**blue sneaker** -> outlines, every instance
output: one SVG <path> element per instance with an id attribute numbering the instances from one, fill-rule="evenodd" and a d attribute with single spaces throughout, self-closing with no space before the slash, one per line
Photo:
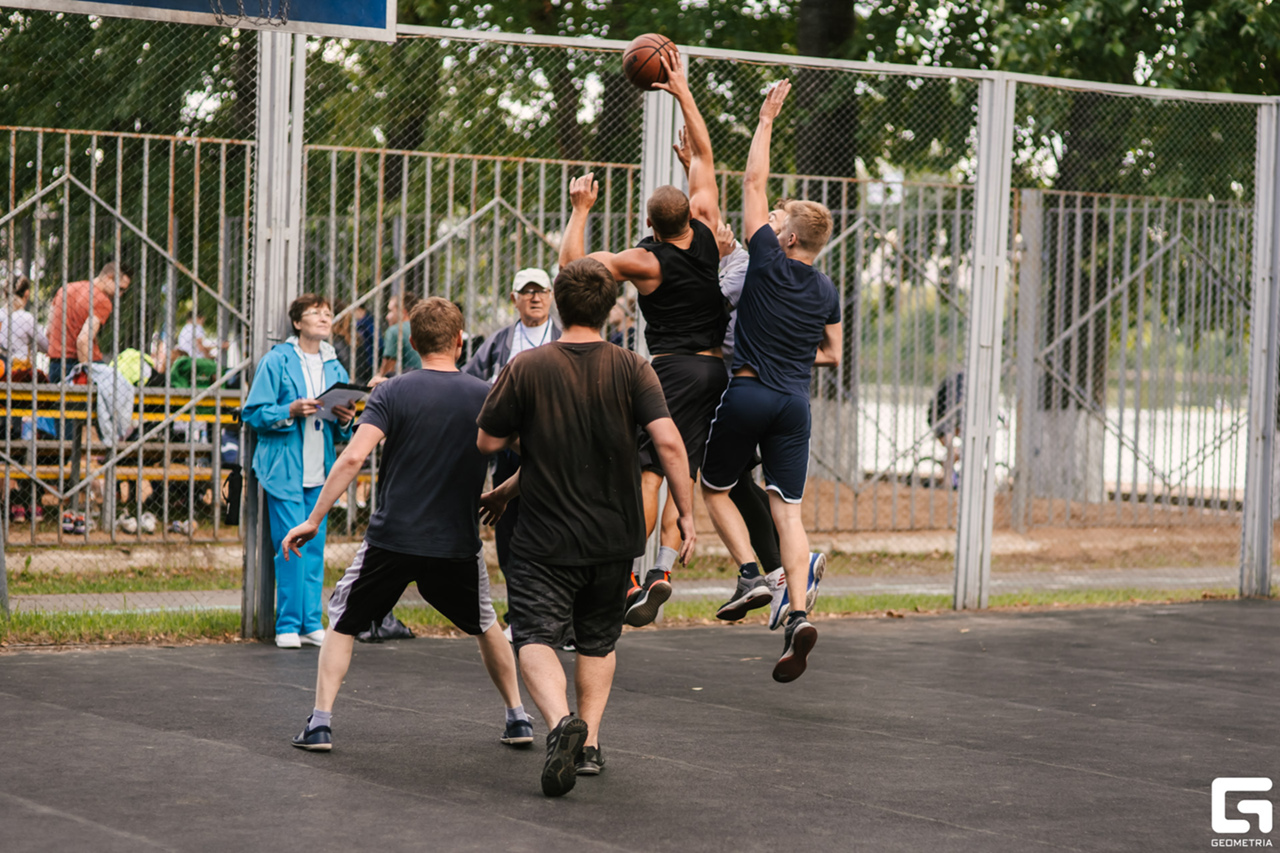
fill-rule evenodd
<path id="1" fill-rule="evenodd" d="M 527 747 L 533 743 L 533 728 L 531 722 L 527 719 L 508 722 L 500 739 L 501 743 L 513 746 Z"/>
<path id="2" fill-rule="evenodd" d="M 768 582 L 772 598 L 769 625 L 769 630 L 775 630 L 782 625 L 789 610 L 789 595 L 786 584 L 786 577 L 783 569 L 776 569 L 765 576 Z M 809 575 L 806 599 L 806 611 L 811 611 L 816 601 L 819 585 L 825 572 L 827 559 L 825 554 L 818 552 L 811 552 L 809 556 Z"/>
<path id="3" fill-rule="evenodd" d="M 294 747 L 310 751 L 330 751 L 332 747 L 332 734 L 330 726 L 318 726 L 310 729 L 310 716 L 308 722 L 301 733 L 293 737 L 291 742 Z"/>

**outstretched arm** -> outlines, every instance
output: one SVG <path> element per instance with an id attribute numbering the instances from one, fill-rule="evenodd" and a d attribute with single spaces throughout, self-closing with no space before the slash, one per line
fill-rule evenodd
<path id="1" fill-rule="evenodd" d="M 585 253 L 585 227 L 591 210 L 598 196 L 598 183 L 591 172 L 570 182 L 571 217 L 562 239 L 559 258 L 561 268 L 574 261 L 588 257 L 602 262 L 617 282 L 632 281 L 643 295 L 649 293 L 661 283 L 661 269 L 655 257 L 644 249 L 628 249 L 621 253 L 603 252 Z"/>
<path id="2" fill-rule="evenodd" d="M 773 124 L 790 89 L 790 81 L 784 78 L 769 91 L 760 110 L 758 122 L 749 152 L 743 183 L 744 224 L 745 232 L 744 239 L 750 240 L 759 229 L 768 223 L 769 206 L 767 196 L 767 184 L 770 167 L 770 149 Z"/>
<path id="3" fill-rule="evenodd" d="M 370 424 L 362 424 L 357 430 L 353 439 L 334 464 L 324 484 L 321 492 L 307 520 L 289 531 L 282 541 L 282 552 L 287 562 L 290 553 L 299 554 L 299 548 L 317 535 L 319 527 L 336 501 L 348 488 L 359 472 L 367 456 L 386 435 L 381 429 Z"/>
<path id="4" fill-rule="evenodd" d="M 705 122 L 691 93 L 680 56 L 674 52 L 669 55 L 665 51 L 659 54 L 660 61 L 667 72 L 667 83 L 654 83 L 654 88 L 666 91 L 676 99 L 681 108 L 685 124 L 680 142 L 688 146 L 689 160 L 685 166 L 688 179 L 691 216 L 700 220 L 715 232 L 719 223 L 719 201 L 710 136 Z"/>

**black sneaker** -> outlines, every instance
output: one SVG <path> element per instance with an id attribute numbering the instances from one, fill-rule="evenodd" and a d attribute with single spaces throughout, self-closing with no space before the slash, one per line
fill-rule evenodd
<path id="1" fill-rule="evenodd" d="M 293 737 L 291 741 L 292 745 L 298 748 L 310 751 L 330 751 L 332 747 L 332 734 L 330 726 L 318 726 L 314 728 L 309 727 L 310 717 L 308 723 L 300 734 Z"/>
<path id="2" fill-rule="evenodd" d="M 739 576 L 733 597 L 718 609 L 715 618 L 727 621 L 736 621 L 742 619 L 751 610 L 766 606 L 771 603 L 772 597 L 766 577 L 759 576 L 749 579 Z"/>
<path id="3" fill-rule="evenodd" d="M 508 722 L 500 739 L 501 743 L 514 746 L 527 747 L 533 743 L 533 728 L 530 720 L 524 719 Z"/>
<path id="4" fill-rule="evenodd" d="M 576 775 L 592 776 L 600 774 L 605 764 L 601 749 L 597 746 L 584 746 L 582 756 L 576 764 Z"/>
<path id="5" fill-rule="evenodd" d="M 787 622 L 784 634 L 785 639 L 784 652 L 774 667 L 772 675 L 774 680 L 781 683 L 794 682 L 807 668 L 807 657 L 816 643 L 818 633 L 816 628 L 803 617 Z"/>
<path id="6" fill-rule="evenodd" d="M 562 719 L 546 737 L 547 753 L 541 777 L 542 792 L 549 797 L 561 796 L 571 791 L 576 782 L 576 766 L 583 753 L 583 746 L 589 729 L 585 721 L 570 715 Z"/>
<path id="7" fill-rule="evenodd" d="M 656 617 L 660 608 L 671 596 L 672 590 L 668 572 L 654 568 L 648 572 L 644 586 L 640 588 L 640 594 L 633 597 L 627 608 L 624 620 L 631 627 L 639 627 L 652 623 Z"/>

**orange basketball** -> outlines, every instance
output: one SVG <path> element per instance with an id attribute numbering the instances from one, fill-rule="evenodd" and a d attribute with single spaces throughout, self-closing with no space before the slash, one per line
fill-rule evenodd
<path id="1" fill-rule="evenodd" d="M 638 88 L 648 91 L 653 89 L 654 83 L 665 83 L 667 78 L 666 70 L 662 66 L 659 55 L 664 52 L 669 56 L 677 54 L 677 49 L 672 41 L 664 36 L 650 33 L 641 35 L 632 40 L 623 55 L 623 70 L 629 81 Z"/>

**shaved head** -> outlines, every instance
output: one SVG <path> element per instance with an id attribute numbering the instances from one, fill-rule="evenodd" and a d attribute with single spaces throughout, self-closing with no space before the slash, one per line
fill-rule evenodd
<path id="1" fill-rule="evenodd" d="M 683 191 L 673 186 L 668 185 L 657 188 L 647 203 L 647 215 L 656 236 L 660 239 L 668 239 L 679 235 L 688 227 L 690 216 L 690 207 L 688 198 Z"/>

